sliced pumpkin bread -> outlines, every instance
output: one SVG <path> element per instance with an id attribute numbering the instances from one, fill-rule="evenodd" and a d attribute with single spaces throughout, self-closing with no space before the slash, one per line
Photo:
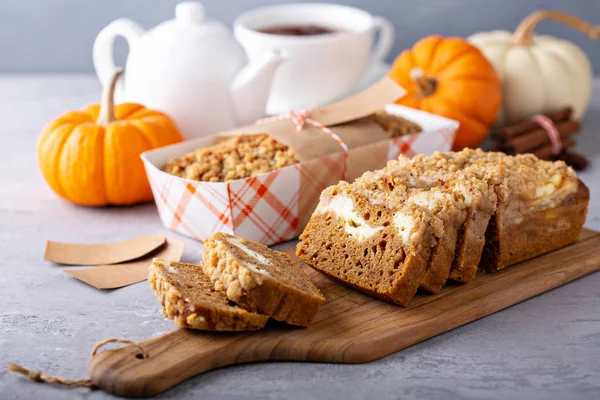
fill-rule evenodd
<path id="1" fill-rule="evenodd" d="M 264 245 L 225 233 L 219 232 L 210 236 L 204 243 L 203 264 L 204 271 L 210 278 L 216 289 L 222 291 L 229 300 L 251 311 L 267 315 L 277 320 L 300 326 L 308 326 L 314 318 L 320 306 L 325 300 L 319 290 L 302 269 L 289 255 L 271 249 Z"/>
<path id="2" fill-rule="evenodd" d="M 365 174 L 354 182 L 359 191 L 365 191 L 370 194 L 379 191 L 393 197 L 396 202 L 411 206 L 419 207 L 431 213 L 434 220 L 440 219 L 443 224 L 443 230 L 434 230 L 438 235 L 432 250 L 432 254 L 429 260 L 426 273 L 419 287 L 431 293 L 438 293 L 447 281 L 454 259 L 457 241 L 467 215 L 467 211 L 464 202 L 455 200 L 454 192 L 441 187 L 428 188 L 426 184 L 414 188 L 416 182 L 405 177 L 402 179 L 385 169 Z"/>
<path id="3" fill-rule="evenodd" d="M 296 253 L 298 257 L 312 267 L 349 286 L 387 301 L 406 306 L 416 292 L 426 273 L 432 250 L 436 243 L 436 237 L 441 237 L 443 230 L 443 224 L 441 220 L 417 205 L 409 206 L 388 193 L 376 191 L 366 191 L 345 182 L 341 182 L 322 191 L 319 205 L 301 236 Z"/>
<path id="4" fill-rule="evenodd" d="M 488 223 L 496 208 L 496 195 L 487 183 L 472 174 L 464 172 L 444 159 L 439 160 L 423 155 L 418 155 L 411 159 L 401 156 L 396 160 L 390 161 L 384 169 L 363 175 L 359 180 L 377 181 L 380 191 L 400 192 L 408 190 L 419 199 L 419 203 L 433 211 L 445 221 L 445 231 L 442 236 L 445 247 L 452 250 L 454 259 L 449 267 L 439 265 L 439 258 L 432 260 L 422 288 L 434 293 L 438 292 L 448 278 L 462 282 L 468 282 L 475 277 L 485 241 L 485 233 Z M 447 200 L 443 203 L 434 198 L 442 194 Z M 386 177 L 382 185 L 381 181 L 382 175 Z M 448 277 L 444 272 L 449 270 Z"/>
<path id="5" fill-rule="evenodd" d="M 203 330 L 230 331 L 255 330 L 264 327 L 268 319 L 267 315 L 248 311 L 231 303 L 222 292 L 215 290 L 209 278 L 204 273 L 200 265 L 181 263 L 155 258 L 149 268 L 148 280 L 152 289 L 162 306 L 163 316 L 173 320 L 179 327 Z"/>
<path id="6" fill-rule="evenodd" d="M 386 300 L 406 305 L 419 286 L 435 294 L 448 279 L 466 283 L 475 278 L 479 269 L 494 271 L 571 243 L 579 237 L 585 219 L 590 191 L 563 162 L 542 161 L 532 155 L 508 156 L 504 154 L 467 149 L 460 152 L 435 153 L 431 156 L 417 155 L 411 159 L 401 156 L 380 170 L 366 173 L 352 184 L 343 182 L 326 189 L 297 246 L 297 255 L 309 265 L 350 286 Z M 416 240 L 412 242 L 406 235 L 409 230 Z"/>

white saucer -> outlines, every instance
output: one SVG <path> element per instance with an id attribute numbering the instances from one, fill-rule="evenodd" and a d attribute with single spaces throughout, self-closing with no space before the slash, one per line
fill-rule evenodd
<path id="1" fill-rule="evenodd" d="M 367 88 L 377 81 L 383 77 L 390 71 L 391 65 L 385 63 L 377 62 L 370 66 L 365 73 L 357 85 L 355 90 L 354 90 L 345 97 L 353 95 Z M 267 107 L 266 112 L 269 115 L 278 115 L 289 112 L 289 110 L 276 104 Z"/>

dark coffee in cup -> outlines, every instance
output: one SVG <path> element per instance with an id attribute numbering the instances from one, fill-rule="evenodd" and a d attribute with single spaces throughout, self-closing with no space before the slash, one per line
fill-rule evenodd
<path id="1" fill-rule="evenodd" d="M 278 35 L 299 36 L 307 36 L 329 34 L 339 32 L 330 28 L 316 25 L 284 25 L 280 26 L 275 26 L 259 29 L 260 32 L 270 34 Z"/>

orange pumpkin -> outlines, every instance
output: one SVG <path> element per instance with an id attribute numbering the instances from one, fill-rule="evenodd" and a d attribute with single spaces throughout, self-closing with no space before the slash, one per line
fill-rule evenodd
<path id="1" fill-rule="evenodd" d="M 460 124 L 452 150 L 459 150 L 465 147 L 477 148 L 489 134 L 490 127 L 495 121 L 501 105 L 501 83 L 493 67 L 478 49 L 461 38 L 446 38 L 437 35 L 427 37 L 417 42 L 412 49 L 403 51 L 394 61 L 390 76 L 409 92 L 396 103 L 423 110 L 459 121 Z"/>
<path id="2" fill-rule="evenodd" d="M 184 140 L 174 122 L 167 116 L 159 112 L 147 109 L 140 104 L 126 103 L 115 106 L 113 98 L 116 83 L 123 71 L 119 69 L 104 92 L 101 104 L 92 104 L 79 111 L 70 111 L 49 122 L 43 129 L 38 141 L 37 150 L 38 163 L 42 173 L 52 190 L 60 196 L 77 204 L 90 206 L 127 205 L 152 200 L 152 195 L 140 155 L 145 151 Z"/>

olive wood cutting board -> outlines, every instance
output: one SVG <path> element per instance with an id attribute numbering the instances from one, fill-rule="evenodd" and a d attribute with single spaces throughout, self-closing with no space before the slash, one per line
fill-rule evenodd
<path id="1" fill-rule="evenodd" d="M 333 363 L 362 363 L 372 361 L 457 327 L 493 313 L 600 269 L 600 233 L 585 229 L 579 241 L 569 246 L 492 274 L 482 274 L 467 285 L 449 284 L 437 295 L 417 294 L 408 307 L 404 308 L 374 299 L 336 283 L 305 265 L 305 269 L 327 299 L 311 326 L 305 329 L 295 328 L 271 321 L 263 331 L 237 333 L 207 332 L 179 329 L 139 343 L 149 355 L 146 359 L 138 358 L 138 351 L 132 346 L 104 351 L 92 358 L 89 368 L 89 374 L 94 384 L 107 392 L 122 396 L 136 397 L 154 395 L 200 373 L 229 365 L 269 360 L 328 362 Z"/>

